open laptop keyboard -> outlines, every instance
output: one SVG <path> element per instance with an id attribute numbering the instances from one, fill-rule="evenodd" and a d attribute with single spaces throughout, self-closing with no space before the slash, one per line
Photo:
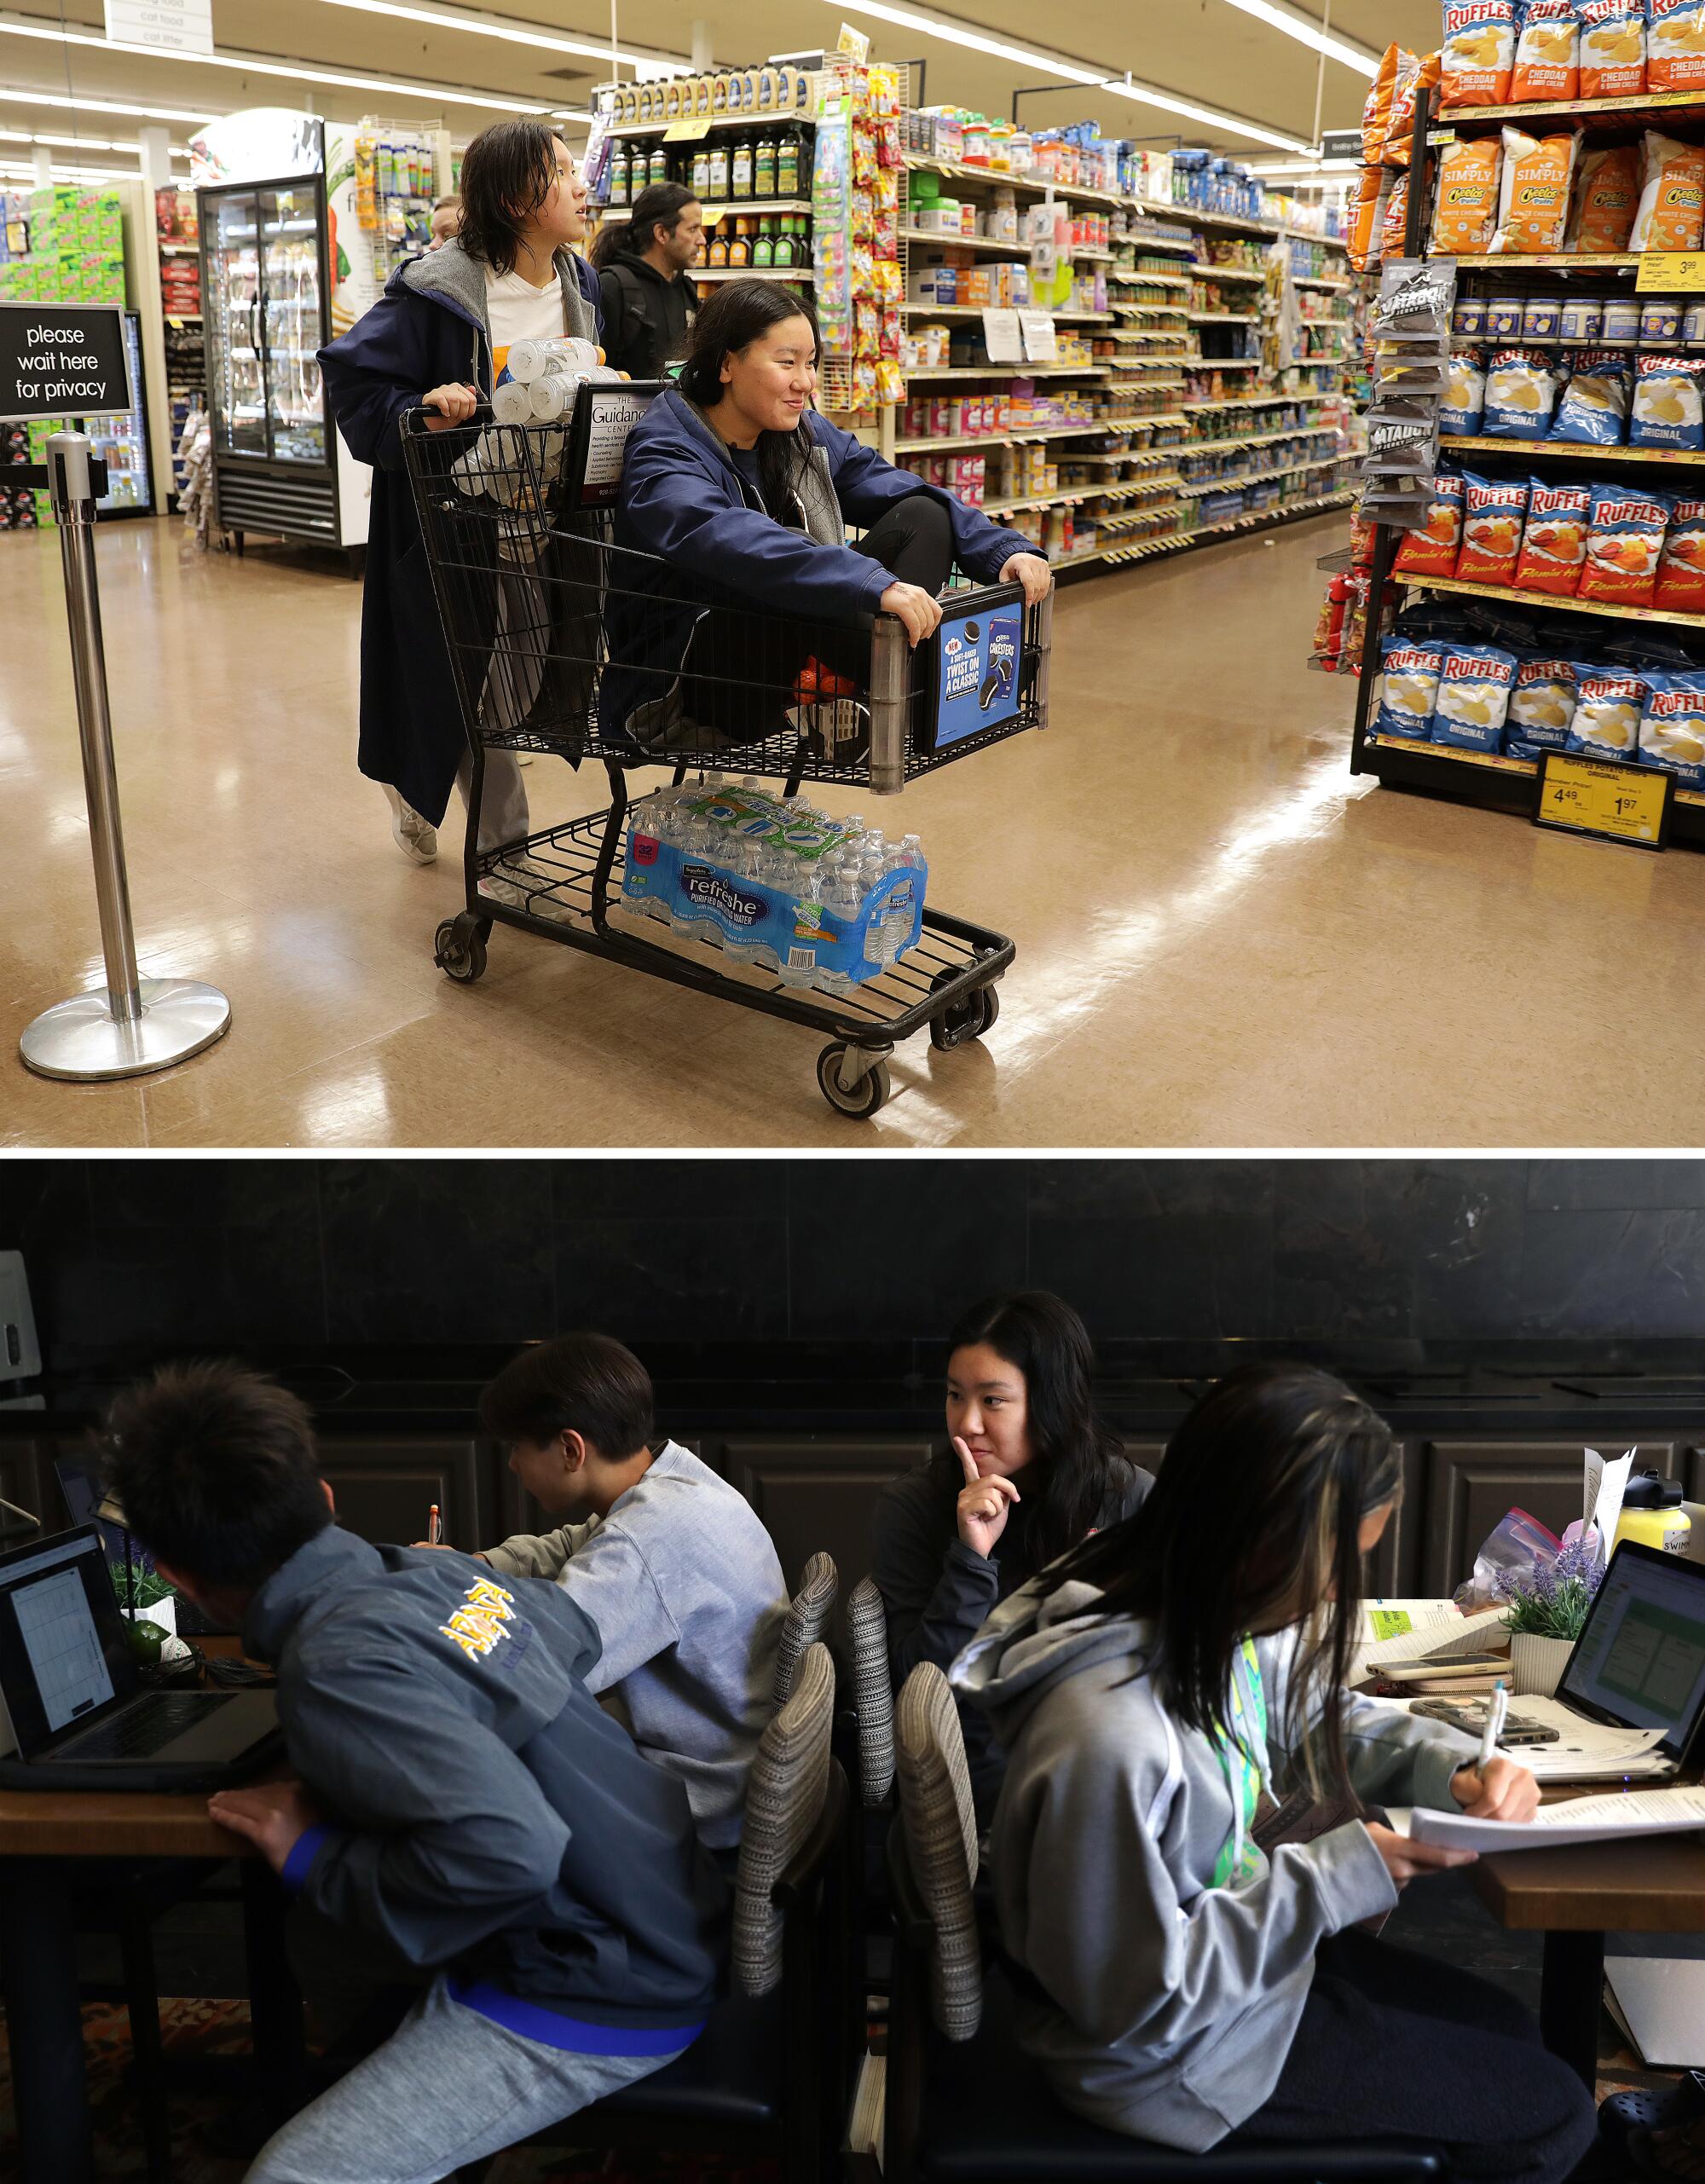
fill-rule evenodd
<path id="1" fill-rule="evenodd" d="M 157 1694 L 147 1704 L 132 1707 L 50 1756 L 78 1762 L 147 1758 L 158 1753 L 182 1733 L 206 1720 L 210 1713 L 229 1702 L 233 1694 Z"/>

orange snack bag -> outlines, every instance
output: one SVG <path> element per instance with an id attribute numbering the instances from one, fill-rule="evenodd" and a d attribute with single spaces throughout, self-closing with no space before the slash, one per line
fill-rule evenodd
<path id="1" fill-rule="evenodd" d="M 1649 130 L 1644 134 L 1643 153 L 1644 188 L 1627 247 L 1631 251 L 1685 251 L 1699 250 L 1705 235 L 1705 148 Z"/>
<path id="2" fill-rule="evenodd" d="M 1666 532 L 1656 583 L 1654 604 L 1660 607 L 1693 612 L 1705 611 L 1705 499 L 1676 495 L 1670 522 Z"/>
<path id="3" fill-rule="evenodd" d="M 1530 136 L 1519 129 L 1506 125 L 1502 131 L 1503 157 L 1500 184 L 1500 217 L 1490 246 L 1492 253 L 1547 254 L 1561 251 L 1565 229 L 1578 137 L 1572 129 L 1542 137 Z"/>
<path id="4" fill-rule="evenodd" d="M 1575 0 L 1581 26 L 1580 56 L 1580 97 L 1592 99 L 1637 95 L 1645 89 L 1646 55 L 1646 21 L 1644 0 Z"/>
<path id="5" fill-rule="evenodd" d="M 1400 79 L 1393 97 L 1390 122 L 1381 154 L 1384 165 L 1406 168 L 1410 163 L 1415 105 L 1419 90 L 1436 89 L 1440 80 L 1442 55 L 1436 50 L 1423 57 L 1406 83 Z"/>
<path id="6" fill-rule="evenodd" d="M 1511 79 L 1511 101 L 1573 101 L 1579 96 L 1579 54 L 1580 26 L 1575 0 L 1526 0 Z"/>
<path id="7" fill-rule="evenodd" d="M 1641 191 L 1641 153 L 1637 145 L 1586 151 L 1581 156 L 1574 211 L 1565 246 L 1569 251 L 1597 254 L 1621 253 L 1627 251 Z"/>
<path id="8" fill-rule="evenodd" d="M 1509 102 L 1517 39 L 1517 0 L 1447 0 L 1443 10 L 1441 103 L 1443 109 L 1469 106 L 1501 105 Z"/>
<path id="9" fill-rule="evenodd" d="M 1647 88 L 1653 91 L 1681 91 L 1705 88 L 1705 0 L 1649 0 Z"/>
<path id="10" fill-rule="evenodd" d="M 1361 127 L 1364 163 L 1369 166 L 1379 164 L 1389 130 L 1396 76 L 1406 62 L 1412 71 L 1415 65 L 1415 57 L 1395 43 L 1386 49 L 1364 103 Z"/>
<path id="11" fill-rule="evenodd" d="M 1500 142 L 1496 136 L 1457 140 L 1443 147 L 1441 155 L 1430 254 L 1436 256 L 1477 256 L 1488 251 L 1496 224 Z"/>
<path id="12" fill-rule="evenodd" d="M 1358 272 L 1378 262 L 1378 247 L 1384 202 L 1384 193 L 1391 180 L 1388 171 L 1376 165 L 1364 165 L 1359 171 L 1357 199 L 1350 234 L 1350 257 Z"/>
<path id="13" fill-rule="evenodd" d="M 1408 196 L 1408 176 L 1405 173 L 1398 175 L 1391 188 L 1384 209 L 1381 229 L 1381 249 L 1383 257 L 1404 256 Z"/>
<path id="14" fill-rule="evenodd" d="M 1395 559 L 1394 568 L 1399 574 L 1450 576 L 1455 573 L 1462 532 L 1465 480 L 1460 471 L 1442 469 L 1434 478 L 1424 529 L 1405 531 Z"/>

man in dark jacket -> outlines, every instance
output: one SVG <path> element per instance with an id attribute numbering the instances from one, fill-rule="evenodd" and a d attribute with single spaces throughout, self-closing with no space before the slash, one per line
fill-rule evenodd
<path id="1" fill-rule="evenodd" d="M 437 413 L 434 429 L 465 424 L 490 394 L 510 338 L 540 332 L 600 338 L 598 275 L 569 246 L 585 236 L 585 185 L 566 147 L 545 122 L 523 119 L 494 124 L 469 145 L 461 175 L 461 224 L 455 238 L 399 267 L 380 299 L 351 329 L 318 353 L 331 414 L 353 454 L 374 467 L 363 608 L 361 664 L 360 771 L 388 789 L 397 846 L 417 862 L 431 863 L 453 782 L 466 794 L 472 768 L 454 680 L 407 477 L 398 420 L 419 406 Z M 527 799 L 513 753 L 487 752 L 481 846 L 517 839 L 528 830 Z M 491 627 L 458 628 L 464 673 L 477 696 L 485 676 L 477 654 Z M 481 588 L 465 571 L 451 580 L 471 594 Z"/>
<path id="2" fill-rule="evenodd" d="M 698 295 L 689 270 L 699 257 L 704 233 L 702 207 L 688 189 L 677 182 L 649 185 L 637 198 L 628 220 L 602 229 L 592 254 L 599 274 L 607 361 L 638 380 L 656 379 L 686 355 Z"/>
<path id="3" fill-rule="evenodd" d="M 428 2184 L 653 2071 L 692 2042 L 713 2004 L 726 1901 L 725 1884 L 698 1850 L 685 1787 L 645 1760 L 582 1681 L 600 1652 L 596 1628 L 567 1594 L 546 1582 L 497 1577 L 470 1556 L 372 1546 L 335 1527 L 306 1409 L 280 1387 L 232 1365 L 169 1370 L 119 1397 L 110 1421 L 113 1484 L 162 1572 L 194 1599 L 241 1620 L 246 1650 L 277 1667 L 279 1717 L 297 1780 L 225 1792 L 209 1801 L 212 1817 L 254 1844 L 307 1907 L 347 1931 L 349 1950 L 431 1979 L 392 2037 L 275 2135 L 249 2173 L 249 2184 Z"/>

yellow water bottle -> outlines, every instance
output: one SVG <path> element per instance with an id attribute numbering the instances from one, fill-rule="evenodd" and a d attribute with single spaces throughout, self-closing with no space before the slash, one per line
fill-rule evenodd
<path id="1" fill-rule="evenodd" d="M 1655 1470 L 1634 1472 L 1628 1480 L 1611 1548 L 1627 1540 L 1667 1552 L 1683 1555 L 1688 1552 L 1691 1528 L 1691 1519 L 1681 1507 L 1682 1488 L 1679 1482 L 1662 1477 Z"/>

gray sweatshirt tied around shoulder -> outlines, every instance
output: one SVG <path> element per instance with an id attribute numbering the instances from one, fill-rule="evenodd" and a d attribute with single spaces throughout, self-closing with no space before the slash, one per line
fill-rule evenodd
<path id="1" fill-rule="evenodd" d="M 517 1535 L 485 1551 L 485 1560 L 500 1574 L 552 1579 L 585 1610 L 599 1632 L 603 1655 L 586 1673 L 587 1686 L 623 1722 L 646 1757 L 684 1781 L 702 1844 L 714 1851 L 728 1851 L 739 1843 L 748 1769 L 773 1710 L 774 1665 L 789 1603 L 785 1581 L 770 1536 L 746 1499 L 685 1448 L 667 1441 L 640 1479 L 599 1519 L 542 1535 Z"/>
<path id="2" fill-rule="evenodd" d="M 950 1679 L 962 1699 L 985 1708 L 1009 1759 L 991 1840 L 996 1898 L 1004 1950 L 1036 1985 L 1020 1997 L 1021 2035 L 1065 2106 L 1106 2127 L 1188 2151 L 1205 2151 L 1247 2119 L 1270 2095 L 1296 2031 L 1321 1939 L 1396 1904 L 1396 1889 L 1365 1826 L 1359 1821 L 1253 1860 L 1253 1871 L 1234 1886 L 1213 1885 L 1235 1821 L 1230 1773 L 1215 1742 L 1175 1722 L 1150 1675 L 1153 1625 L 1092 1615 L 1100 1592 L 1078 1581 L 1039 1601 L 1034 1580 L 997 1609 L 954 1665 Z M 1342 1701 L 1350 1778 L 1365 1801 L 1454 1808 L 1448 1778 L 1476 1751 L 1472 1740 L 1382 1702 L 1346 1695 Z M 1284 1795 L 1293 1756 L 1284 1748 L 1295 1632 L 1256 1640 L 1261 1691 L 1238 1659 L 1236 1696 L 1251 1754 L 1274 1795 Z"/>

